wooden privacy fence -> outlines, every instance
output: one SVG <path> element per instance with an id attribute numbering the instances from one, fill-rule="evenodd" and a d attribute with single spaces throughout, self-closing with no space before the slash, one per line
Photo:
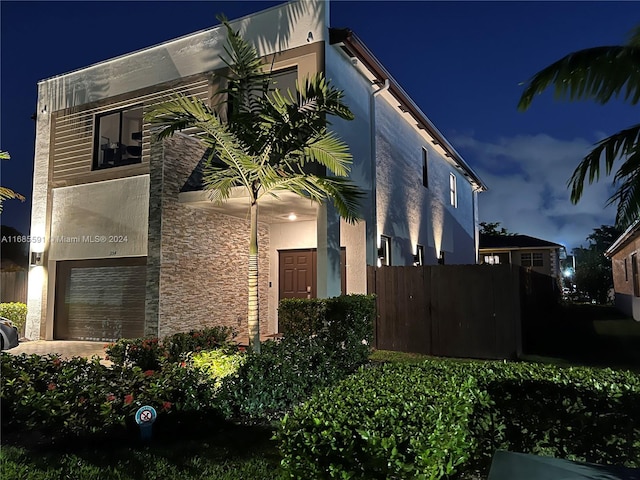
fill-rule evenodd
<path id="1" fill-rule="evenodd" d="M 554 281 L 551 277 L 528 271 L 520 266 L 508 265 L 466 265 L 407 267 L 368 267 L 368 292 L 377 295 L 377 319 L 375 327 L 375 347 L 379 349 L 418 353 L 438 356 L 482 358 L 513 358 L 522 352 L 522 322 L 537 313 L 534 306 L 552 302 L 555 295 Z"/>
<path id="2" fill-rule="evenodd" d="M 26 303 L 27 297 L 27 272 L 23 271 L 17 272 L 0 272 L 0 303 L 11 302 L 19 302 Z"/>

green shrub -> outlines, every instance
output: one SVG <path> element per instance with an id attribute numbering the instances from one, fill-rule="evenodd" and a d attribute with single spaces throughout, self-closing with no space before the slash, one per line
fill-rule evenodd
<path id="1" fill-rule="evenodd" d="M 18 355 L 1 354 L 0 402 L 2 410 L 2 431 L 6 432 L 36 429 L 53 436 L 76 435 L 106 431 L 132 421 L 135 413 L 141 405 L 152 405 L 160 415 L 172 414 L 177 415 L 195 411 L 217 411 L 213 385 L 203 373 L 196 369 L 183 368 L 178 364 L 166 364 L 162 371 L 143 370 L 138 367 L 129 368 L 116 365 L 110 368 L 101 365 L 97 359 L 89 360 L 77 357 L 70 360 L 61 360 L 58 356 Z"/>
<path id="2" fill-rule="evenodd" d="M 181 332 L 165 337 L 162 342 L 168 353 L 167 357 L 169 361 L 177 361 L 181 359 L 181 356 L 189 352 L 196 352 L 215 349 L 229 344 L 230 340 L 237 334 L 231 327 L 217 326 L 196 330 L 192 330 L 188 332 Z"/>
<path id="3" fill-rule="evenodd" d="M 194 367 L 200 369 L 212 378 L 217 390 L 222 384 L 222 379 L 237 372 L 240 367 L 244 364 L 246 357 L 244 353 L 221 348 L 218 349 L 200 352 L 191 356 L 191 361 Z"/>
<path id="4" fill-rule="evenodd" d="M 138 366 L 144 370 L 151 369 L 158 369 L 166 361 L 178 363 L 186 353 L 210 350 L 229 345 L 229 341 L 235 334 L 232 328 L 216 326 L 182 333 L 178 333 L 165 337 L 162 341 L 154 337 L 129 339 L 120 339 L 114 343 L 108 345 L 106 350 L 107 358 L 115 364 L 123 366 Z"/>
<path id="5" fill-rule="evenodd" d="M 244 362 L 236 373 L 223 379 L 219 395 L 228 415 L 237 419 L 252 421 L 267 421 L 281 417 L 294 406 L 305 400 L 316 390 L 335 383 L 355 371 L 360 366 L 367 363 L 371 348 L 375 303 L 374 296 L 350 295 L 332 299 L 284 300 L 280 303 L 279 320 L 290 326 L 287 334 L 278 341 L 263 342 L 260 355 L 249 351 Z"/>
<path id="6" fill-rule="evenodd" d="M 24 333 L 27 315 L 27 305 L 23 303 L 17 302 L 12 302 L 8 303 L 0 303 L 0 316 L 4 317 L 12 321 L 18 329 L 19 332 Z"/>
<path id="7" fill-rule="evenodd" d="M 285 417 L 277 434 L 283 456 L 283 464 L 292 476 L 299 478 L 414 478 L 434 479 L 478 470 L 486 477 L 490 459 L 496 448 L 598 463 L 640 466 L 640 376 L 632 373 L 584 368 L 561 369 L 557 367 L 523 364 L 428 361 L 421 364 L 390 364 L 363 369 L 334 387 L 320 391 Z"/>
<path id="8" fill-rule="evenodd" d="M 144 370 L 155 370 L 160 368 L 161 363 L 168 355 L 164 347 L 157 338 L 150 337 L 148 338 L 120 339 L 114 343 L 108 345 L 106 349 L 106 358 L 115 364 L 126 367 L 131 367 L 136 366 Z"/>

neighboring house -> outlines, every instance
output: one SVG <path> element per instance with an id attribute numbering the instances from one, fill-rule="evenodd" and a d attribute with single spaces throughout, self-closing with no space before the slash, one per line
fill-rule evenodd
<path id="1" fill-rule="evenodd" d="M 163 335 L 209 325 L 228 325 L 246 333 L 248 248 L 247 199 L 236 198 L 216 207 L 199 188 L 204 147 L 185 133 L 158 143 L 142 115 L 177 91 L 207 100 L 224 84 L 215 74 L 224 71 L 225 29 L 219 26 L 39 82 L 31 237 L 32 265 L 30 275 L 27 338 L 106 340 L 143 335 Z M 359 39 L 351 31 L 329 29 L 328 6 L 323 0 L 287 3 L 232 22 L 273 66 L 280 89 L 321 71 L 341 90 L 356 119 L 352 122 L 333 120 L 330 128 L 349 144 L 354 160 L 351 177 L 367 194 L 362 206 L 363 221 L 353 226 L 340 221 L 333 209 L 286 194 L 260 206 L 259 246 L 261 333 L 277 333 L 277 306 L 281 297 L 329 297 L 343 293 L 366 293 L 367 265 L 435 264 L 440 257 L 448 263 L 468 264 L 477 262 L 477 194 L 486 186 Z"/>
<path id="2" fill-rule="evenodd" d="M 640 220 L 637 220 L 608 248 L 604 255 L 612 260 L 612 269 L 615 297 L 615 304 L 618 309 L 625 314 L 631 316 L 636 320 L 640 320 L 640 278 L 638 274 L 638 254 L 640 254 Z"/>
<path id="3" fill-rule="evenodd" d="M 555 277 L 560 281 L 562 276 L 560 260 L 566 258 L 565 246 L 526 235 L 492 235 L 480 234 L 479 255 L 481 264 L 503 264 L 507 263 L 531 268 L 533 271 Z"/>

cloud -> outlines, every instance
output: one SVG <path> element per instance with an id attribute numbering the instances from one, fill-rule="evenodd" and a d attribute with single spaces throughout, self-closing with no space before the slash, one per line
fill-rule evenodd
<path id="1" fill-rule="evenodd" d="M 582 244 L 587 245 L 586 237 L 596 228 L 603 224 L 613 224 L 615 219 L 615 207 L 604 208 L 612 192 L 611 177 L 601 176 L 599 182 L 585 186 L 583 197 L 576 206 L 570 202 L 567 182 L 579 162 L 593 147 L 592 143 L 584 139 L 560 140 L 545 134 L 499 138 L 494 143 L 477 140 L 471 135 L 451 135 L 452 142 L 488 186 L 489 190 L 479 195 L 479 221 L 499 222 L 510 231 L 528 235 L 563 244 L 569 250 Z"/>

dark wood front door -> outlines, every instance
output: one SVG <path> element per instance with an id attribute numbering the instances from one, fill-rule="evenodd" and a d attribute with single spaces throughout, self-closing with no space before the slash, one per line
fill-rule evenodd
<path id="1" fill-rule="evenodd" d="M 317 294 L 317 249 L 301 249 L 299 250 L 285 250 L 279 251 L 279 299 L 288 298 L 316 298 Z M 346 295 L 346 253 L 345 248 L 341 248 L 341 293 Z"/>
<path id="2" fill-rule="evenodd" d="M 279 298 L 315 298 L 317 290 L 316 265 L 316 251 L 312 249 L 279 251 Z"/>

